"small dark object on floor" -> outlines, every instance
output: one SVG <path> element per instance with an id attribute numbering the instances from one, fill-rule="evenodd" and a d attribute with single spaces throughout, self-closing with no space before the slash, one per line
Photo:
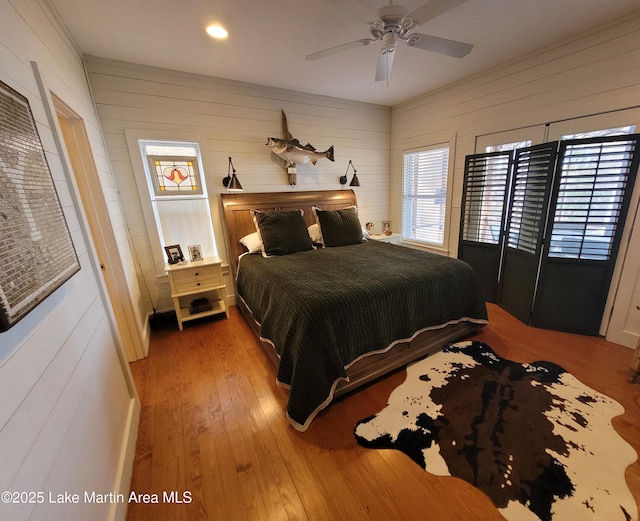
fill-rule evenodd
<path id="1" fill-rule="evenodd" d="M 174 311 L 158 312 L 154 312 L 149 318 L 149 323 L 152 330 L 156 330 L 168 328 L 175 328 L 177 325 L 177 319 Z"/>

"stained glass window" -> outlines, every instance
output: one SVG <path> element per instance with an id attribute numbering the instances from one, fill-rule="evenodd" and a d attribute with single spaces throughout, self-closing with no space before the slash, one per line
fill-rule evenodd
<path id="1" fill-rule="evenodd" d="M 185 195 L 197 195 L 202 194 L 202 190 L 197 172 L 197 158 L 184 157 L 158 156 L 148 156 L 149 161 L 152 168 L 152 174 L 156 196 Z"/>

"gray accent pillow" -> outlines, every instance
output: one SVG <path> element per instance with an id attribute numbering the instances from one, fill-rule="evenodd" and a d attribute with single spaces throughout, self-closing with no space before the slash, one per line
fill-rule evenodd
<path id="1" fill-rule="evenodd" d="M 362 228 L 357 211 L 357 207 L 352 207 L 335 210 L 323 210 L 316 207 L 313 208 L 314 213 L 321 232 L 324 246 L 329 247 L 334 247 L 355 244 L 363 242 L 363 237 Z"/>
<path id="2" fill-rule="evenodd" d="M 254 221 L 262 243 L 262 253 L 264 257 L 280 256 L 313 249 L 312 242 L 305 223 L 302 210 L 267 212 L 252 211 Z"/>

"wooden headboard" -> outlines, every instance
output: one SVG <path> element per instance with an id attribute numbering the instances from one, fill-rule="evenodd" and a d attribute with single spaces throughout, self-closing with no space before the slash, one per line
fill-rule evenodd
<path id="1" fill-rule="evenodd" d="M 354 191 L 350 189 L 336 190 L 291 192 L 246 193 L 228 193 L 220 194 L 229 238 L 229 261 L 233 268 L 234 277 L 237 272 L 238 257 L 247 250 L 238 240 L 246 235 L 256 231 L 250 210 L 269 211 L 278 211 L 302 209 L 307 226 L 316 223 L 311 208 L 317 206 L 323 209 L 338 209 L 358 204 Z"/>

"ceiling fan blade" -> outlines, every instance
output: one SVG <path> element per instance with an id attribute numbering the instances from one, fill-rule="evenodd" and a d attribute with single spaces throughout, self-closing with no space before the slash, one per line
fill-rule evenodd
<path id="1" fill-rule="evenodd" d="M 440 15 L 449 10 L 453 9 L 466 2 L 468 0 L 430 0 L 409 14 L 418 25 L 420 25 Z"/>
<path id="2" fill-rule="evenodd" d="M 417 33 L 412 33 L 407 41 L 408 46 L 442 54 L 450 57 L 461 58 L 470 53 L 473 48 L 472 44 L 462 42 L 434 36 Z"/>
<path id="3" fill-rule="evenodd" d="M 395 52 L 396 44 L 394 43 L 390 45 L 385 45 L 379 54 L 375 78 L 375 81 L 385 81 L 390 78 Z"/>
<path id="4" fill-rule="evenodd" d="M 313 53 L 309 54 L 305 56 L 305 60 L 312 61 L 320 59 L 342 52 L 352 49 L 368 45 L 378 40 L 369 38 L 368 38 L 358 40 L 346 43 Z"/>

